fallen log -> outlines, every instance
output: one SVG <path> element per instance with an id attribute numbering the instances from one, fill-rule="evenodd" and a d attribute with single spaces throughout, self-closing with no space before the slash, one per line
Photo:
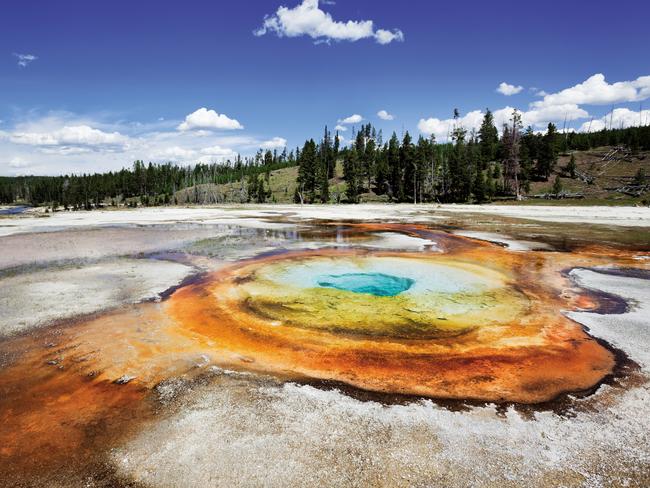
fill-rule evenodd
<path id="1" fill-rule="evenodd" d="M 533 198 L 546 199 L 580 199 L 584 198 L 584 194 L 580 193 L 561 192 L 557 194 L 551 193 L 538 194 L 534 195 L 533 194 Z"/>

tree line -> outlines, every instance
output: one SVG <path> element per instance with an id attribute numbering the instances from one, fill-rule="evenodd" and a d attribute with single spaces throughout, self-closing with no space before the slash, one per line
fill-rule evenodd
<path id="1" fill-rule="evenodd" d="M 650 149 L 650 127 L 638 127 L 622 129 L 606 129 L 593 133 L 559 132 L 553 123 L 549 123 L 544 133 L 534 131 L 531 127 L 523 128 L 520 114 L 515 109 L 509 122 L 498 132 L 492 113 L 488 109 L 478 131 L 469 131 L 462 126 L 458 110 L 454 110 L 453 125 L 448 142 L 440 144 L 432 137 L 419 136 L 416 142 L 407 131 L 399 139 L 395 131 L 386 142 L 381 130 L 377 131 L 371 124 L 362 125 L 346 148 L 341 148 L 338 133 L 333 137 L 326 127 L 319 145 L 312 139 L 306 141 L 301 151 L 297 151 L 298 181 L 294 201 L 304 203 L 326 202 L 330 201 L 356 203 L 366 194 L 380 195 L 393 202 L 482 202 L 498 198 L 518 198 L 529 191 L 532 181 L 547 181 L 555 171 L 559 155 L 574 150 L 582 150 L 609 145 L 625 145 L 633 151 Z M 331 187 L 328 183 L 337 157 L 342 163 L 345 188 L 342 193 L 330 196 Z M 572 178 L 576 174 L 575 157 L 561 170 Z"/>
<path id="2" fill-rule="evenodd" d="M 90 209 L 106 205 L 128 204 L 159 205 L 180 203 L 174 200 L 176 192 L 185 188 L 206 184 L 224 184 L 255 177 L 256 182 L 258 176 L 276 170 L 296 165 L 295 153 L 268 151 L 264 152 L 260 151 L 253 157 L 244 158 L 237 156 L 234 161 L 186 166 L 169 163 L 161 164 L 145 163 L 140 160 L 134 162 L 131 168 L 125 168 L 119 171 L 102 173 L 58 176 L 38 176 L 0 177 L 0 203 L 24 202 L 33 205 L 50 205 L 54 208 L 62 206 L 66 209 Z"/>
<path id="3" fill-rule="evenodd" d="M 245 194 L 241 201 L 266 202 L 270 196 L 270 173 L 275 170 L 297 166 L 297 176 L 293 200 L 298 203 L 359 202 L 368 193 L 393 202 L 483 202 L 498 198 L 517 198 L 528 192 L 532 181 L 547 181 L 555 171 L 559 154 L 605 146 L 627 146 L 631 151 L 650 150 L 650 126 L 600 130 L 592 133 L 560 133 L 551 122 L 543 133 L 522 127 L 520 114 L 515 110 L 509 122 L 498 131 L 492 114 L 488 109 L 478 130 L 467 130 L 460 122 L 459 112 L 455 110 L 449 141 L 440 144 L 434 137 L 419 136 L 415 141 L 407 131 L 399 138 L 394 131 L 386 141 L 381 131 L 366 123 L 353 132 L 352 140 L 344 147 L 338 132 L 333 134 L 326 128 L 317 143 L 313 138 L 291 152 L 258 151 L 255 156 L 217 163 L 183 166 L 171 163 L 155 164 L 135 161 L 131 167 L 114 172 L 75 175 L 0 177 L 0 203 L 25 203 L 75 209 L 92 209 L 108 204 L 154 205 L 177 204 L 175 193 L 180 190 L 207 184 L 239 183 Z M 575 159 L 571 158 L 563 173 L 575 178 Z M 337 165 L 342 166 L 342 185 L 332 186 L 332 180 L 337 177 Z"/>

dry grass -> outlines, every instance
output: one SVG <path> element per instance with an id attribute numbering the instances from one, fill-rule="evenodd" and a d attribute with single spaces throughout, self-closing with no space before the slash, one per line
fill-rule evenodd
<path id="1" fill-rule="evenodd" d="M 612 148 L 602 147 L 587 151 L 573 151 L 578 172 L 594 176 L 596 180 L 590 185 L 577 178 L 573 179 L 562 176 L 564 167 L 569 163 L 570 153 L 559 157 L 554 174 L 545 182 L 532 182 L 530 195 L 550 193 L 556 175 L 560 176 L 560 180 L 564 191 L 584 194 L 584 202 L 604 204 L 633 204 L 643 199 L 629 196 L 615 191 L 614 188 L 622 186 L 626 183 L 630 183 L 639 169 L 644 167 L 646 174 L 650 174 L 650 152 L 641 152 L 631 157 L 629 161 L 621 160 L 617 162 L 603 161 L 603 156 Z M 580 204 L 580 201 L 572 200 L 572 204 Z"/>

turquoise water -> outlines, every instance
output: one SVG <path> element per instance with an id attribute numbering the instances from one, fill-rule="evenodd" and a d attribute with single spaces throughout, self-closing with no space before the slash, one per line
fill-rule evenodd
<path id="1" fill-rule="evenodd" d="M 317 282 L 320 287 L 333 288 L 358 293 L 370 294 L 383 297 L 395 296 L 404 291 L 408 290 L 415 282 L 414 280 L 381 273 L 345 273 L 347 274 L 329 275 L 323 275 L 318 277 Z"/>

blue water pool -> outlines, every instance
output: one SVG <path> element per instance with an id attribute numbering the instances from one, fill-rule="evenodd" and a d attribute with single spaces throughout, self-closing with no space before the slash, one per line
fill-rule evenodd
<path id="1" fill-rule="evenodd" d="M 318 277 L 316 281 L 319 286 L 329 288 L 333 288 L 358 293 L 370 294 L 383 297 L 395 296 L 409 289 L 415 282 L 415 280 L 381 273 L 344 273 L 346 274 L 328 275 L 323 275 Z"/>

